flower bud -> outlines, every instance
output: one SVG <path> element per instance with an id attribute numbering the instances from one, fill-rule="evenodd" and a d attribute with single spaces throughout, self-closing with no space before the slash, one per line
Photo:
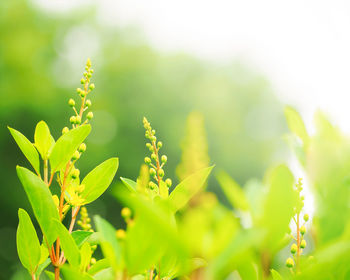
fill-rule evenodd
<path id="1" fill-rule="evenodd" d="M 292 254 L 295 254 L 297 252 L 298 248 L 296 244 L 292 244 L 291 249 L 290 250 Z"/>
<path id="2" fill-rule="evenodd" d="M 292 258 L 288 258 L 286 261 L 286 265 L 288 268 L 292 268 L 294 265 L 294 260 Z"/>
<path id="3" fill-rule="evenodd" d="M 78 192 L 81 193 L 83 192 L 85 188 L 85 184 L 82 184 L 78 186 L 77 189 Z M 89 219 L 88 217 L 87 221 L 87 222 L 91 222 L 88 220 Z"/>
<path id="4" fill-rule="evenodd" d="M 93 74 L 94 72 L 94 70 L 92 69 L 90 69 L 90 73 Z"/>
<path id="5" fill-rule="evenodd" d="M 86 151 L 86 145 L 87 144 L 84 143 L 80 144 L 80 145 L 78 149 L 79 152 L 82 153 Z"/>
<path id="6" fill-rule="evenodd" d="M 172 180 L 169 178 L 165 180 L 165 182 L 168 188 L 170 188 L 172 184 Z"/>
<path id="7" fill-rule="evenodd" d="M 300 228 L 300 232 L 303 236 L 306 232 L 306 227 L 305 226 L 301 226 Z"/>
<path id="8" fill-rule="evenodd" d="M 87 119 L 90 120 L 93 118 L 93 113 L 91 112 L 90 111 L 87 115 Z"/>
<path id="9" fill-rule="evenodd" d="M 150 143 L 146 143 L 146 147 L 150 149 L 152 146 Z"/>
<path id="10" fill-rule="evenodd" d="M 300 244 L 300 246 L 303 250 L 306 246 L 306 243 L 305 239 L 303 239 Z"/>
<path id="11" fill-rule="evenodd" d="M 94 90 L 95 88 L 94 82 L 93 84 L 92 82 L 89 86 L 90 91 L 91 90 Z"/>
<path id="12" fill-rule="evenodd" d="M 163 145 L 161 141 L 160 140 L 157 144 L 158 149 L 159 148 L 162 148 Z"/>
<path id="13" fill-rule="evenodd" d="M 75 106 L 75 102 L 72 98 L 70 99 L 69 99 L 68 103 L 70 107 L 74 107 Z"/>
<path id="14" fill-rule="evenodd" d="M 149 157 L 145 157 L 144 161 L 146 164 L 150 164 L 151 163 L 151 159 Z"/>
<path id="15" fill-rule="evenodd" d="M 76 116 L 71 116 L 70 118 L 70 122 L 71 124 L 75 124 L 76 122 Z"/>
<path id="16" fill-rule="evenodd" d="M 62 134 L 66 134 L 65 133 L 69 132 L 69 128 L 68 127 L 64 127 L 62 130 Z"/>
<path id="17" fill-rule="evenodd" d="M 86 92 L 85 91 L 81 91 L 80 94 L 81 98 L 84 98 L 86 96 Z"/>
<path id="18" fill-rule="evenodd" d="M 97 263 L 95 262 L 97 262 L 95 258 L 91 258 L 90 263 L 93 265 Z"/>
<path id="19" fill-rule="evenodd" d="M 161 159 L 162 163 L 166 163 L 167 161 L 167 156 L 166 155 L 162 155 Z"/>
<path id="20" fill-rule="evenodd" d="M 82 83 L 80 84 L 85 84 L 85 79 L 83 77 L 80 82 Z"/>
<path id="21" fill-rule="evenodd" d="M 149 188 L 152 190 L 154 190 L 157 186 L 154 182 L 150 181 L 149 184 Z"/>
<path id="22" fill-rule="evenodd" d="M 87 77 L 90 78 L 92 77 L 92 73 L 90 71 L 88 74 L 87 72 Z"/>
<path id="23" fill-rule="evenodd" d="M 156 170 L 154 168 L 150 168 L 149 172 L 152 177 L 156 175 Z"/>
<path id="24" fill-rule="evenodd" d="M 164 170 L 163 169 L 159 169 L 158 171 L 158 175 L 161 177 L 164 177 Z"/>
<path id="25" fill-rule="evenodd" d="M 80 157 L 80 153 L 77 151 L 75 151 L 72 157 L 72 159 L 73 161 L 79 159 Z"/>
<path id="26" fill-rule="evenodd" d="M 157 157 L 155 153 L 153 153 L 152 152 L 151 157 L 153 160 L 157 160 Z"/>
<path id="27" fill-rule="evenodd" d="M 152 135 L 155 135 L 156 131 L 153 129 L 151 132 Z"/>
<path id="28" fill-rule="evenodd" d="M 303 217 L 303 218 L 306 223 L 309 219 L 309 215 L 307 214 L 306 213 Z"/>
<path id="29" fill-rule="evenodd" d="M 151 141 L 155 142 L 157 138 L 155 137 L 157 136 L 152 136 L 151 139 Z"/>
<path id="30" fill-rule="evenodd" d="M 121 212 L 121 216 L 125 219 L 129 219 L 131 216 L 131 212 L 130 208 L 126 207 L 122 208 Z"/>
<path id="31" fill-rule="evenodd" d="M 90 107 L 92 104 L 91 100 L 89 99 L 87 99 L 85 103 L 86 107 Z"/>
<path id="32" fill-rule="evenodd" d="M 80 173 L 79 169 L 74 169 L 71 174 L 71 177 L 74 179 L 78 178 L 80 174 Z"/>
<path id="33" fill-rule="evenodd" d="M 126 234 L 125 230 L 121 229 L 119 229 L 116 231 L 116 235 L 117 239 L 125 239 L 126 235 Z"/>
<path id="34" fill-rule="evenodd" d="M 81 117 L 80 116 L 76 116 L 76 124 L 80 124 L 81 122 Z"/>
<path id="35" fill-rule="evenodd" d="M 82 91 L 82 89 L 81 88 L 77 88 L 76 91 L 79 95 Z"/>

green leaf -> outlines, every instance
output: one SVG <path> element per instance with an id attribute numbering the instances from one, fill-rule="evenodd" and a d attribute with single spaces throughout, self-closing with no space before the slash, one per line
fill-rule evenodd
<path id="1" fill-rule="evenodd" d="M 99 272 L 111 266 L 110 265 L 109 260 L 104 258 L 104 259 L 99 260 L 93 265 L 91 267 L 88 271 L 88 272 L 90 275 L 94 275 Z"/>
<path id="2" fill-rule="evenodd" d="M 303 121 L 301 117 L 297 111 L 293 108 L 289 106 L 285 106 L 285 115 L 289 129 L 295 134 L 303 141 L 304 145 L 308 145 L 309 137 Z"/>
<path id="3" fill-rule="evenodd" d="M 100 244 L 104 255 L 109 261 L 114 270 L 116 271 L 121 268 L 122 264 L 122 256 L 121 247 L 116 237 L 116 229 L 109 223 L 105 220 L 99 216 L 94 217 L 95 224 L 100 236 Z"/>
<path id="4" fill-rule="evenodd" d="M 12 128 L 8 127 L 8 128 L 10 132 L 20 149 L 33 167 L 36 172 L 36 173 L 40 175 L 40 164 L 39 155 L 33 144 L 21 133 L 18 131 Z"/>
<path id="5" fill-rule="evenodd" d="M 41 274 L 47 266 L 51 263 L 51 259 L 49 258 L 47 258 L 43 263 L 39 264 L 39 265 L 35 274 L 37 279 L 40 279 L 40 276 Z"/>
<path id="6" fill-rule="evenodd" d="M 57 171 L 64 167 L 71 158 L 73 154 L 78 148 L 79 146 L 89 134 L 91 130 L 91 125 L 83 125 L 75 128 L 64 134 L 58 139 L 53 148 L 50 157 L 51 171 L 52 173 Z"/>
<path id="7" fill-rule="evenodd" d="M 220 185 L 226 196 L 230 202 L 233 207 L 240 210 L 245 211 L 249 210 L 249 204 L 247 199 L 242 189 L 226 172 L 222 171 L 217 175 L 217 181 L 218 179 Z"/>
<path id="8" fill-rule="evenodd" d="M 52 198 L 52 194 L 46 184 L 36 175 L 32 172 L 25 168 L 17 166 L 17 173 L 20 180 L 23 186 L 29 200 L 36 218 L 40 226 L 42 231 L 50 245 L 55 241 L 57 236 L 53 227 L 52 217 L 53 218 L 59 219 L 58 211 L 56 207 Z"/>
<path id="9" fill-rule="evenodd" d="M 128 190 L 132 192 L 136 192 L 137 187 L 137 183 L 134 181 L 130 179 L 121 177 L 120 178 L 123 183 L 128 189 Z"/>
<path id="10" fill-rule="evenodd" d="M 102 195 L 111 183 L 113 179 L 118 168 L 119 163 L 118 158 L 112 158 L 105 161 L 99 165 L 95 168 L 83 179 L 82 184 L 85 185 L 84 191 L 82 192 L 81 197 L 85 199 L 85 204 L 89 203 L 95 200 Z"/>
<path id="11" fill-rule="evenodd" d="M 31 275 L 34 274 L 40 261 L 41 252 L 40 245 L 35 229 L 29 216 L 25 210 L 19 208 L 18 215 L 19 219 L 19 223 L 17 231 L 17 247 L 18 255 L 23 266 L 28 270 Z"/>
<path id="12" fill-rule="evenodd" d="M 80 250 L 80 260 L 81 258 L 80 265 L 80 270 L 82 271 L 86 271 L 86 269 L 88 266 L 90 262 L 92 254 L 92 252 L 90 244 L 86 242 L 86 243 L 83 244 Z"/>
<path id="13" fill-rule="evenodd" d="M 269 190 L 265 201 L 262 219 L 261 222 L 261 226 L 267 229 L 267 239 L 265 244 L 271 251 L 275 249 L 279 242 L 288 230 L 290 222 L 294 214 L 293 209 L 296 205 L 297 200 L 296 194 L 293 188 L 294 178 L 287 166 L 283 165 L 279 165 L 271 171 L 268 177 Z"/>
<path id="14" fill-rule="evenodd" d="M 80 253 L 78 248 L 73 238 L 69 232 L 61 222 L 57 219 L 53 219 L 53 220 L 55 227 L 55 231 L 57 232 L 58 236 L 60 239 L 60 243 L 65 256 L 69 262 L 72 266 L 79 267 L 80 261 Z"/>
<path id="15" fill-rule="evenodd" d="M 178 211 L 180 209 L 185 206 L 190 199 L 199 191 L 201 187 L 203 187 L 206 180 L 214 166 L 212 166 L 200 170 L 193 174 L 188 177 L 175 187 L 175 189 L 170 193 L 169 200 L 174 212 Z"/>
<path id="16" fill-rule="evenodd" d="M 50 133 L 49 127 L 47 125 L 44 121 L 40 121 L 37 125 L 35 130 L 34 139 L 35 146 L 41 155 L 41 156 L 43 160 L 47 160 L 55 144 L 55 143 L 54 139 Z"/>
<path id="17" fill-rule="evenodd" d="M 74 240 L 78 247 L 79 248 L 81 247 L 84 242 L 88 240 L 88 239 L 93 233 L 88 231 L 78 230 L 77 231 L 73 231 L 71 234 Z"/>
<path id="18" fill-rule="evenodd" d="M 283 280 L 282 276 L 275 270 L 273 269 L 270 270 L 272 277 L 272 279 L 275 280 Z"/>
<path id="19" fill-rule="evenodd" d="M 80 272 L 77 268 L 66 265 L 63 265 L 61 269 L 65 280 L 78 280 L 76 279 L 83 280 L 93 280 L 94 278 L 88 274 L 86 273 Z"/>

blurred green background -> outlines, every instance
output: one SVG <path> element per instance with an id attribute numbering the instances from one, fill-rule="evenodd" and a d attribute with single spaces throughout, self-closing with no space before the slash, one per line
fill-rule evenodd
<path id="1" fill-rule="evenodd" d="M 177 183 L 175 170 L 181 159 L 181 142 L 185 135 L 186 118 L 193 110 L 203 114 L 211 163 L 226 171 L 242 184 L 252 177 L 261 178 L 268 166 L 285 158 L 285 145 L 281 137 L 286 130 L 282 107 L 265 78 L 240 60 L 223 63 L 202 61 L 184 53 L 161 53 L 151 48 L 137 28 L 122 29 L 98 24 L 93 7 L 80 8 L 64 14 L 49 14 L 37 9 L 29 0 L 3 0 L 0 4 L 0 131 L 1 175 L 2 181 L 0 191 L 0 263 L 1 279 L 9 279 L 19 266 L 15 243 L 15 233 L 18 221 L 17 214 L 18 207 L 30 209 L 29 203 L 16 175 L 15 168 L 16 164 L 27 166 L 27 162 L 8 132 L 6 125 L 16 128 L 32 141 L 36 122 L 46 120 L 56 140 L 61 134 L 62 128 L 68 125 L 71 109 L 67 104 L 69 98 L 75 96 L 87 57 L 91 57 L 95 73 L 93 79 L 96 89 L 91 97 L 94 115 L 92 132 L 87 141 L 88 150 L 79 162 L 83 175 L 108 157 L 119 156 L 120 164 L 116 179 L 121 176 L 135 179 L 146 154 L 142 117 L 146 116 L 157 131 L 157 137 L 164 142 L 164 153 L 168 156 L 167 175 Z M 116 225 L 119 220 L 119 207 L 111 194 L 107 193 L 89 207 L 90 214 L 98 213 Z M 207 187 L 222 196 L 212 175 Z"/>

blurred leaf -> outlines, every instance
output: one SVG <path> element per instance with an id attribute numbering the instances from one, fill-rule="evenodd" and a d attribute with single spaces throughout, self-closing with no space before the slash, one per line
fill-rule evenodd
<path id="1" fill-rule="evenodd" d="M 48 280 L 55 280 L 55 274 L 53 272 L 49 271 L 45 271 L 46 276 L 50 279 Z M 59 279 L 62 279 L 60 276 Z"/>
<path id="2" fill-rule="evenodd" d="M 89 243 L 85 242 L 82 246 L 80 250 L 80 270 L 85 272 L 89 264 L 91 259 L 92 253 L 91 247 Z"/>
<path id="3" fill-rule="evenodd" d="M 270 270 L 273 280 L 283 280 L 282 276 L 275 270 L 273 269 Z"/>
<path id="4" fill-rule="evenodd" d="M 58 139 L 53 148 L 50 157 L 51 171 L 52 173 L 57 171 L 64 167 L 71 158 L 73 154 L 78 148 L 79 146 L 89 134 L 91 130 L 91 125 L 83 125 L 76 128 L 72 129 L 68 132 L 64 134 Z"/>
<path id="5" fill-rule="evenodd" d="M 34 139 L 35 146 L 41 155 L 41 156 L 43 160 L 47 160 L 55 144 L 55 142 L 53 138 L 50 133 L 49 127 L 47 125 L 44 121 L 40 121 L 37 125 L 35 130 Z"/>
<path id="6" fill-rule="evenodd" d="M 99 165 L 90 172 L 87 175 L 83 180 L 81 184 L 85 186 L 84 190 L 81 194 L 81 198 L 85 199 L 85 204 L 89 203 L 95 200 L 102 195 L 111 183 L 113 179 L 118 168 L 119 163 L 118 158 L 112 158 L 105 161 Z"/>
<path id="7" fill-rule="evenodd" d="M 59 219 L 58 211 L 55 205 L 50 191 L 46 184 L 36 175 L 27 169 L 19 166 L 17 166 L 17 173 L 26 193 L 34 212 L 36 218 L 40 226 L 42 231 L 50 246 L 56 239 L 57 235 L 53 223 L 52 218 Z"/>
<path id="8" fill-rule="evenodd" d="M 185 206 L 190 199 L 199 191 L 206 181 L 210 173 L 214 166 L 212 166 L 200 170 L 188 177 L 175 187 L 175 189 L 170 193 L 169 200 L 170 203 L 174 212 L 178 211 L 180 209 Z"/>
<path id="9" fill-rule="evenodd" d="M 99 216 L 94 217 L 95 224 L 100 236 L 100 244 L 104 255 L 108 260 L 115 271 L 118 271 L 122 266 L 122 250 L 120 245 L 116 237 L 116 231 L 114 227 L 109 223 L 105 220 Z"/>
<path id="10" fill-rule="evenodd" d="M 37 270 L 35 274 L 36 278 L 39 279 L 40 279 L 40 276 L 41 274 L 47 266 L 51 263 L 51 259 L 49 258 L 48 257 L 45 261 L 40 264 L 39 265 Z"/>
<path id="11" fill-rule="evenodd" d="M 265 201 L 262 220 L 261 221 L 261 226 L 267 229 L 268 232 L 266 236 L 267 238 L 265 245 L 267 247 L 272 251 L 276 249 L 276 246 L 281 238 L 288 232 L 290 222 L 294 214 L 293 209 L 296 206 L 297 200 L 296 194 L 293 188 L 294 180 L 293 176 L 287 166 L 283 165 L 279 165 L 271 171 L 268 178 L 269 188 L 267 196 Z"/>
<path id="12" fill-rule="evenodd" d="M 18 215 L 19 219 L 19 223 L 17 231 L 17 247 L 18 255 L 23 266 L 28 269 L 28 270 L 31 275 L 34 274 L 40 261 L 41 252 L 40 245 L 35 229 L 29 216 L 25 210 L 19 208 Z"/>
<path id="13" fill-rule="evenodd" d="M 293 108 L 289 106 L 285 106 L 285 114 L 288 126 L 291 131 L 292 132 L 298 136 L 303 142 L 306 147 L 308 145 L 309 137 L 302 119 L 298 112 Z"/>
<path id="14" fill-rule="evenodd" d="M 130 179 L 121 177 L 120 178 L 123 183 L 128 189 L 129 191 L 134 192 L 135 192 L 137 187 L 137 183 L 134 181 Z"/>
<path id="15" fill-rule="evenodd" d="M 93 278 L 95 280 L 113 280 L 117 279 L 113 272 L 114 271 L 110 268 L 106 268 L 96 273 Z"/>
<path id="16" fill-rule="evenodd" d="M 40 174 L 40 164 L 39 155 L 33 144 L 21 133 L 18 131 L 12 128 L 8 127 L 9 130 L 14 139 L 21 150 L 33 167 L 37 174 Z"/>
<path id="17" fill-rule="evenodd" d="M 74 240 L 78 247 L 79 249 L 85 241 L 89 239 L 88 238 L 94 233 L 88 231 L 78 230 L 77 231 L 73 231 L 71 234 Z"/>
<path id="18" fill-rule="evenodd" d="M 91 267 L 88 271 L 88 272 L 90 275 L 94 275 L 100 271 L 109 267 L 110 267 L 110 263 L 109 263 L 108 259 L 104 258 L 99 260 L 93 265 Z"/>
<path id="19" fill-rule="evenodd" d="M 60 245 L 65 256 L 69 262 L 71 266 L 79 267 L 80 261 L 80 253 L 78 248 L 73 238 L 69 232 L 65 227 L 59 220 L 55 219 L 53 219 L 53 220 L 55 227 L 55 231 L 57 232 L 58 236 L 60 239 Z"/>
<path id="20" fill-rule="evenodd" d="M 91 276 L 89 274 L 80 272 L 76 267 L 72 267 L 67 265 L 63 265 L 61 268 L 62 273 L 64 277 L 64 280 L 93 280 L 95 279 Z"/>
<path id="21" fill-rule="evenodd" d="M 245 195 L 242 189 L 228 174 L 223 171 L 221 171 L 217 176 L 217 180 L 219 181 L 220 185 L 231 204 L 235 209 L 238 209 L 244 211 L 248 211 L 249 209 L 249 204 Z"/>

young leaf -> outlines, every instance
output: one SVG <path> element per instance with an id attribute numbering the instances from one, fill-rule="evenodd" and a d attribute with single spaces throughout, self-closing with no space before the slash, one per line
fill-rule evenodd
<path id="1" fill-rule="evenodd" d="M 130 179 L 121 177 L 120 178 L 123 183 L 128 189 L 129 190 L 132 192 L 135 192 L 137 187 L 137 183 L 134 181 Z"/>
<path id="2" fill-rule="evenodd" d="M 53 147 L 55 144 L 54 138 L 51 136 L 49 128 L 45 122 L 44 121 L 40 121 L 37 125 L 35 130 L 34 139 L 35 146 L 41 155 L 41 156 L 43 160 L 47 160 L 48 159 Z"/>
<path id="3" fill-rule="evenodd" d="M 245 211 L 249 210 L 249 204 L 245 195 L 242 189 L 228 174 L 223 171 L 221 171 L 217 176 L 217 180 L 218 180 L 221 187 L 229 201 L 233 207 L 240 210 Z"/>
<path id="4" fill-rule="evenodd" d="M 21 150 L 30 163 L 33 167 L 36 172 L 36 173 L 40 175 L 40 164 L 39 155 L 33 144 L 21 133 L 18 131 L 12 128 L 8 127 L 9 130 L 14 139 Z"/>
<path id="5" fill-rule="evenodd" d="M 66 258 L 72 266 L 78 267 L 80 263 L 80 253 L 78 248 L 73 238 L 69 232 L 61 222 L 57 219 L 53 219 L 53 222 L 55 227 L 55 231 L 60 239 L 62 249 Z"/>
<path id="6" fill-rule="evenodd" d="M 49 271 L 45 271 L 45 273 L 49 280 L 55 280 L 55 274 L 53 272 Z M 63 278 L 59 277 L 60 280 Z"/>
<path id="7" fill-rule="evenodd" d="M 32 276 L 34 274 L 40 261 L 41 252 L 40 245 L 35 229 L 29 216 L 25 210 L 19 209 L 18 213 L 19 219 L 19 223 L 17 231 L 17 247 L 18 255 L 22 264 L 29 272 Z"/>
<path id="8" fill-rule="evenodd" d="M 111 183 L 113 179 L 118 168 L 118 162 L 119 164 L 118 158 L 112 158 L 105 161 L 92 170 L 83 180 L 82 183 L 85 187 L 81 195 L 82 198 L 85 199 L 85 204 L 89 203 L 95 200 L 100 196 L 101 196 Z"/>
<path id="9" fill-rule="evenodd" d="M 204 184 L 206 180 L 214 166 L 212 166 L 200 170 L 188 177 L 175 187 L 175 189 L 170 193 L 169 200 L 174 212 L 178 211 L 180 209 L 185 206 L 188 201 L 197 193 Z"/>
<path id="10" fill-rule="evenodd" d="M 50 160 L 51 168 L 52 172 L 55 172 L 63 167 L 71 158 L 73 154 L 78 148 L 79 146 L 89 134 L 91 130 L 91 125 L 83 125 L 75 128 L 64 134 L 58 139 L 53 148 L 50 156 Z"/>
<path id="11" fill-rule="evenodd" d="M 71 234 L 74 240 L 78 247 L 79 249 L 82 245 L 93 233 L 88 231 L 78 230 L 77 231 L 73 231 Z"/>
<path id="12" fill-rule="evenodd" d="M 104 255 L 109 261 L 111 265 L 114 269 L 116 271 L 121 267 L 122 257 L 121 247 L 116 237 L 116 230 L 112 225 L 102 218 L 98 216 L 95 216 L 94 219 L 97 229 L 100 235 L 100 244 Z"/>
<path id="13" fill-rule="evenodd" d="M 18 166 L 16 167 L 18 176 L 23 186 L 34 212 L 36 218 L 40 226 L 42 231 L 50 245 L 55 241 L 57 236 L 53 227 L 52 218 L 59 219 L 58 211 L 55 205 L 50 191 L 46 184 L 36 175 L 32 172 L 25 168 Z"/>
<path id="14" fill-rule="evenodd" d="M 303 121 L 301 117 L 297 111 L 293 108 L 289 106 L 285 106 L 285 115 L 289 129 L 295 134 L 303 141 L 304 145 L 307 145 L 309 140 L 309 136 L 307 132 Z"/>

